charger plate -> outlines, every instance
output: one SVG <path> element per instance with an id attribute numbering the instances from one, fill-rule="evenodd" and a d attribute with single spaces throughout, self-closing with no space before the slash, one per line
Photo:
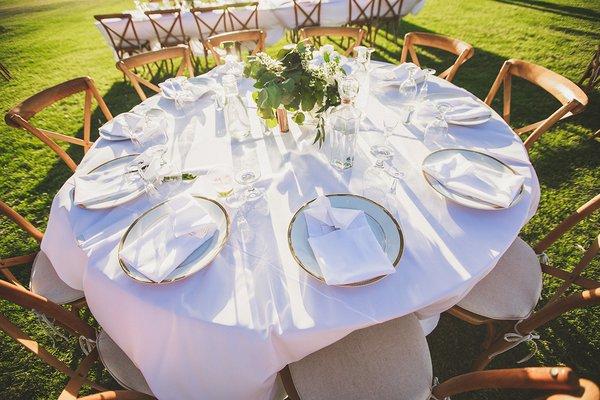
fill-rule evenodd
<path id="1" fill-rule="evenodd" d="M 217 229 L 214 235 L 195 250 L 176 268 L 162 281 L 156 282 L 150 279 L 126 263 L 120 256 L 121 250 L 127 245 L 141 236 L 141 234 L 157 223 L 162 223 L 169 215 L 166 201 L 148 210 L 133 222 L 124 234 L 118 246 L 119 262 L 121 267 L 127 276 L 139 282 L 154 284 L 162 284 L 174 282 L 190 276 L 208 266 L 220 252 L 227 242 L 230 232 L 230 218 L 224 207 L 219 203 L 211 199 L 200 196 L 193 196 L 209 215 L 217 225 Z"/>
<path id="2" fill-rule="evenodd" d="M 522 185 L 518 193 L 508 207 L 503 207 L 486 202 L 480 199 L 453 191 L 447 188 L 440 182 L 428 173 L 422 167 L 422 172 L 428 184 L 437 192 L 447 199 L 466 207 L 484 210 L 500 210 L 511 207 L 518 202 L 522 198 L 524 190 L 524 185 Z M 503 173 L 518 175 L 513 169 L 503 162 L 491 156 L 481 152 L 464 149 L 443 149 L 430 153 L 423 162 L 423 166 L 430 163 L 442 162 L 443 160 L 458 154 L 462 155 L 473 163 L 477 163 Z"/>
<path id="3" fill-rule="evenodd" d="M 332 207 L 361 210 L 365 212 L 367 221 L 377 240 L 392 264 L 396 269 L 404 248 L 404 239 L 400 226 L 388 210 L 371 200 L 361 196 L 350 194 L 331 194 L 327 196 L 331 203 Z M 308 241 L 308 233 L 303 211 L 308 208 L 315 198 L 301 207 L 293 216 L 288 227 L 288 244 L 292 255 L 300 267 L 312 276 L 320 281 L 325 282 L 323 275 Z M 388 275 L 383 275 L 366 280 L 340 286 L 348 287 L 363 286 L 379 281 Z"/>

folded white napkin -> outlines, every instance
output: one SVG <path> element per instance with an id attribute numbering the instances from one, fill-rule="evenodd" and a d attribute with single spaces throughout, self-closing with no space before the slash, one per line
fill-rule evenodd
<path id="1" fill-rule="evenodd" d="M 448 123 L 455 123 L 459 124 L 476 118 L 482 118 L 491 116 L 491 110 L 478 101 L 469 96 L 463 96 L 459 97 L 454 97 L 447 99 L 434 101 L 434 103 L 441 102 L 446 103 L 452 106 L 452 109 L 446 113 L 446 119 Z"/>
<path id="2" fill-rule="evenodd" d="M 380 67 L 373 70 L 372 75 L 378 80 L 378 84 L 382 86 L 399 85 L 407 79 L 409 75 L 408 71 L 409 67 L 416 67 L 416 69 L 414 77 L 417 84 L 423 82 L 425 78 L 425 74 L 422 69 L 418 67 L 413 63 L 404 63 L 390 69 L 389 67 Z"/>
<path id="3" fill-rule="evenodd" d="M 141 134 L 144 129 L 148 129 L 145 126 L 145 117 L 131 112 L 127 112 L 118 115 L 110 121 L 103 125 L 99 130 L 100 137 L 110 140 L 114 140 L 115 138 L 130 139 L 134 136 Z"/>
<path id="4" fill-rule="evenodd" d="M 75 188 L 74 193 L 74 204 L 85 206 L 110 199 L 128 195 L 137 191 L 144 190 L 144 181 L 136 174 L 128 173 L 126 164 L 103 171 L 98 171 L 83 175 L 75 176 L 74 181 Z"/>
<path id="5" fill-rule="evenodd" d="M 120 256 L 127 264 L 155 282 L 161 282 L 191 254 L 213 236 L 218 228 L 212 218 L 196 200 L 187 193 L 173 198 L 166 203 L 168 214 L 121 250 Z"/>
<path id="6" fill-rule="evenodd" d="M 446 187 L 446 188 L 459 194 L 470 196 L 501 207 L 508 207 L 519 192 L 524 182 L 524 177 L 495 170 L 483 164 L 474 162 L 468 159 L 461 154 L 456 154 L 442 161 L 423 165 L 423 170 L 432 176 Z"/>
<path id="7" fill-rule="evenodd" d="M 177 76 L 179 77 L 170 78 L 159 84 L 162 91 L 162 96 L 168 99 L 174 100 L 179 103 L 186 102 L 191 102 L 195 101 L 208 92 L 195 85 L 189 83 L 187 78 L 183 76 Z"/>
<path id="8" fill-rule="evenodd" d="M 328 285 L 340 285 L 349 284 L 388 274 L 394 273 L 395 269 L 382 249 L 368 224 L 365 214 L 362 210 L 345 209 L 332 207 L 328 198 L 324 196 L 319 196 L 308 209 L 304 211 L 309 236 L 308 241 L 319 265 L 324 278 Z"/>

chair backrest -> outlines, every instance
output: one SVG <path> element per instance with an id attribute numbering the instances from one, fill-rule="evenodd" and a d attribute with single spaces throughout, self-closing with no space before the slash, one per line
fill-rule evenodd
<path id="1" fill-rule="evenodd" d="M 89 381 L 86 377 L 89 370 L 97 358 L 97 350 L 93 350 L 86 356 L 75 370 L 71 369 L 67 364 L 57 358 L 10 321 L 7 317 L 0 313 L 0 329 L 44 362 L 70 378 L 60 398 L 74 398 L 84 384 L 101 391 L 106 389 L 99 385 Z M 95 330 L 75 314 L 43 297 L 33 293 L 21 286 L 0 280 L 0 298 L 27 309 L 33 310 L 50 318 L 54 324 L 63 328 L 81 339 L 88 339 L 95 340 Z"/>
<path id="2" fill-rule="evenodd" d="M 402 8 L 405 0 L 380 0 L 377 7 L 377 11 L 375 15 L 378 20 L 397 20 L 401 18 L 402 14 Z"/>
<path id="3" fill-rule="evenodd" d="M 125 55 L 140 52 L 147 47 L 147 41 L 141 41 L 138 35 L 134 24 L 133 23 L 131 14 L 125 14 L 111 14 L 95 15 L 94 18 L 101 24 L 110 40 L 113 48 L 119 59 L 123 59 Z M 106 22 L 107 20 L 113 22 L 116 20 L 120 20 L 118 26 L 122 29 L 116 30 L 115 28 L 116 24 L 111 27 Z"/>
<path id="4" fill-rule="evenodd" d="M 130 80 L 135 90 L 143 102 L 147 97 L 141 86 L 142 85 L 156 92 L 160 92 L 160 88 L 153 83 L 137 74 L 133 70 L 139 67 L 165 60 L 182 59 L 181 63 L 175 75 L 180 76 L 184 74 L 186 69 L 191 78 L 194 74 L 193 67 L 191 63 L 191 59 L 189 47 L 184 45 L 177 45 L 179 46 L 166 48 L 133 56 L 123 60 L 118 61 L 116 65 Z"/>
<path id="5" fill-rule="evenodd" d="M 215 59 L 216 65 L 224 63 L 217 49 L 222 43 L 230 42 L 238 44 L 245 42 L 253 42 L 257 44 L 250 55 L 254 55 L 260 52 L 264 51 L 265 45 L 266 35 L 264 31 L 259 29 L 252 29 L 250 30 L 234 31 L 211 36 L 206 42 L 208 48 Z"/>
<path id="6" fill-rule="evenodd" d="M 187 44 L 189 40 L 185 33 L 182 21 L 181 13 L 181 9 L 173 8 L 175 9 L 170 9 L 146 11 L 145 15 L 149 18 L 155 32 L 156 38 L 162 47 L 169 47 L 181 44 Z"/>
<path id="7" fill-rule="evenodd" d="M 38 242 L 39 244 L 43 237 L 43 233 L 16 211 L 7 204 L 0 200 L 0 215 L 3 215 L 9 218 Z M 14 275 L 10 270 L 11 267 L 15 267 L 32 263 L 37 255 L 37 252 L 32 254 L 16 256 L 8 258 L 0 258 L 0 270 L 5 277 L 12 283 L 19 286 L 24 287 L 24 286 Z"/>
<path id="8" fill-rule="evenodd" d="M 460 67 L 473 56 L 474 52 L 473 46 L 461 40 L 453 38 L 435 34 L 420 32 L 410 32 L 405 35 L 404 44 L 401 55 L 400 62 L 402 63 L 406 62 L 409 54 L 413 63 L 421 67 L 421 65 L 415 50 L 414 46 L 421 46 L 435 48 L 449 52 L 453 54 L 457 55 L 455 62 L 448 68 L 440 73 L 438 77 L 451 81 L 453 80 Z"/>
<path id="9" fill-rule="evenodd" d="M 503 87 L 503 119 L 510 124 L 512 84 L 512 75 L 524 79 L 548 92 L 561 103 L 561 107 L 546 118 L 542 120 L 515 130 L 518 135 L 531 132 L 523 143 L 528 150 L 536 140 L 546 131 L 558 121 L 581 112 L 588 103 L 588 97 L 577 85 L 561 75 L 535 64 L 520 60 L 511 59 L 505 61 L 485 100 L 486 104 L 490 105 L 502 85 Z"/>
<path id="10" fill-rule="evenodd" d="M 226 14 L 227 5 L 219 5 L 217 6 L 211 6 L 195 7 L 190 10 L 194 17 L 198 30 L 200 39 L 203 43 L 208 37 L 218 34 L 218 33 L 227 31 Z M 220 13 L 215 22 L 214 18 L 204 18 L 208 14 L 214 15 L 216 13 Z"/>
<path id="11" fill-rule="evenodd" d="M 321 9 L 322 1 L 318 0 L 315 2 L 301 2 L 297 0 L 294 0 L 295 29 L 300 29 L 306 27 L 320 26 L 321 14 Z"/>
<path id="12" fill-rule="evenodd" d="M 375 13 L 374 13 L 377 0 L 369 0 L 365 3 L 360 0 L 348 0 L 348 19 L 347 23 L 351 25 L 372 25 L 374 20 Z"/>
<path id="13" fill-rule="evenodd" d="M 544 393 L 542 399 L 563 400 L 574 399 L 587 400 L 598 399 L 600 392 L 597 385 L 588 380 L 580 379 L 570 368 L 562 367 L 537 367 L 533 368 L 523 368 L 480 371 L 468 373 L 451 378 L 432 388 L 433 397 L 441 399 L 463 393 L 486 389 L 509 389 L 536 390 Z"/>
<path id="14" fill-rule="evenodd" d="M 92 99 L 96 100 L 101 111 L 108 120 L 113 119 L 111 114 L 90 77 L 80 77 L 62 83 L 35 94 L 10 110 L 5 116 L 6 123 L 10 126 L 27 130 L 41 140 L 62 158 L 69 167 L 74 171 L 77 165 L 69 155 L 54 140 L 59 140 L 82 146 L 85 153 L 92 144 L 90 140 L 91 122 L 91 109 Z M 81 139 L 36 127 L 29 121 L 35 115 L 46 108 L 63 99 L 81 92 L 85 92 L 83 138 Z"/>
<path id="15" fill-rule="evenodd" d="M 344 55 L 348 56 L 351 55 L 355 47 L 361 44 L 365 33 L 362 28 L 350 27 L 308 27 L 300 29 L 299 34 L 301 39 L 310 39 L 314 40 L 324 36 L 331 37 L 336 37 L 353 39 L 353 41 L 345 51 Z"/>
<path id="16" fill-rule="evenodd" d="M 229 19 L 229 30 L 233 31 L 242 30 L 259 29 L 258 14 L 258 2 L 248 2 L 246 3 L 234 3 L 227 6 L 226 13 Z"/>
<path id="17" fill-rule="evenodd" d="M 592 289 L 600 286 L 600 282 L 581 276 L 583 272 L 590 264 L 600 251 L 600 231 L 597 237 L 593 240 L 591 245 L 585 251 L 582 257 L 579 261 L 570 271 L 564 270 L 554 266 L 548 265 L 547 257 L 542 257 L 542 269 L 546 273 L 564 281 L 555 292 L 550 300 L 551 302 L 556 300 L 561 296 L 574 284 L 587 289 Z M 561 237 L 580 222 L 595 212 L 600 208 L 600 194 L 598 194 L 571 214 L 556 227 L 549 232 L 543 239 L 533 246 L 534 251 L 538 254 L 543 254 L 550 247 Z"/>

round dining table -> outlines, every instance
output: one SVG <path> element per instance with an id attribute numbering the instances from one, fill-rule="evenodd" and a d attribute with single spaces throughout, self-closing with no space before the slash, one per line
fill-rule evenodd
<path id="1" fill-rule="evenodd" d="M 432 148 L 423 141 L 423 128 L 418 123 L 400 124 L 390 138 L 395 154 L 392 163 L 406 174 L 392 195 L 386 186 L 381 188 L 388 198 L 385 205 L 400 224 L 406 245 L 395 272 L 372 284 L 355 287 L 329 286 L 300 269 L 288 247 L 288 225 L 296 210 L 320 194 L 351 193 L 367 196 L 364 171 L 374 163 L 369 151 L 369 136 L 382 134 L 384 117 L 391 114 L 404 115 L 398 99 L 398 86 L 379 87 L 374 79 L 361 108 L 370 123 L 358 133 L 354 166 L 341 172 L 330 166 L 326 147 L 313 144 L 315 125 L 290 125 L 290 132 L 268 131 L 257 116 L 250 94 L 253 82 L 240 76 L 239 88 L 250 109 L 252 134 L 244 140 L 234 140 L 227 134 L 223 114 L 209 95 L 180 108 L 158 94 L 135 107 L 155 107 L 164 110 L 167 117 L 168 156 L 182 171 L 194 171 L 198 176 L 194 181 L 182 183 L 177 190 L 220 200 L 205 173 L 222 164 L 233 169 L 251 161 L 262 174 L 256 186 L 265 192 L 262 198 L 244 207 L 245 227 L 237 223 L 236 210 L 225 205 L 233 220 L 228 242 L 209 266 L 182 280 L 164 284 L 140 283 L 125 274 L 118 261 L 118 242 L 135 219 L 165 197 L 144 195 L 120 206 L 104 210 L 88 210 L 73 204 L 74 177 L 70 178 L 54 197 L 46 233 L 41 246 L 61 279 L 73 288 L 83 290 L 89 307 L 96 320 L 141 371 L 157 399 L 268 399 L 274 397 L 277 372 L 287 365 L 333 343 L 356 330 L 416 312 L 428 334 L 435 326 L 439 314 L 459 302 L 475 284 L 488 274 L 538 208 L 539 183 L 522 142 L 495 111 L 489 121 L 475 126 L 450 126 L 447 146 L 482 151 L 506 163 L 525 179 L 523 192 L 518 202 L 507 209 L 486 211 L 469 208 L 445 199 L 427 183 L 420 168 Z M 98 139 L 84 157 L 74 175 L 83 174 L 116 157 L 140 152 L 130 140 L 112 141 Z M 435 76 L 429 82 L 428 93 L 473 95 Z M 219 79 L 219 67 L 205 74 Z M 390 64 L 372 62 L 379 68 L 393 68 Z"/>

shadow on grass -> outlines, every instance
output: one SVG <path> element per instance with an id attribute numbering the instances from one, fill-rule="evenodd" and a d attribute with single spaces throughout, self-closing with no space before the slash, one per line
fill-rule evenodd
<path id="1" fill-rule="evenodd" d="M 508 4 L 530 8 L 535 10 L 557 14 L 558 15 L 594 21 L 600 20 L 600 13 L 589 9 L 573 6 L 556 4 L 540 0 L 494 0 L 496 1 Z"/>

